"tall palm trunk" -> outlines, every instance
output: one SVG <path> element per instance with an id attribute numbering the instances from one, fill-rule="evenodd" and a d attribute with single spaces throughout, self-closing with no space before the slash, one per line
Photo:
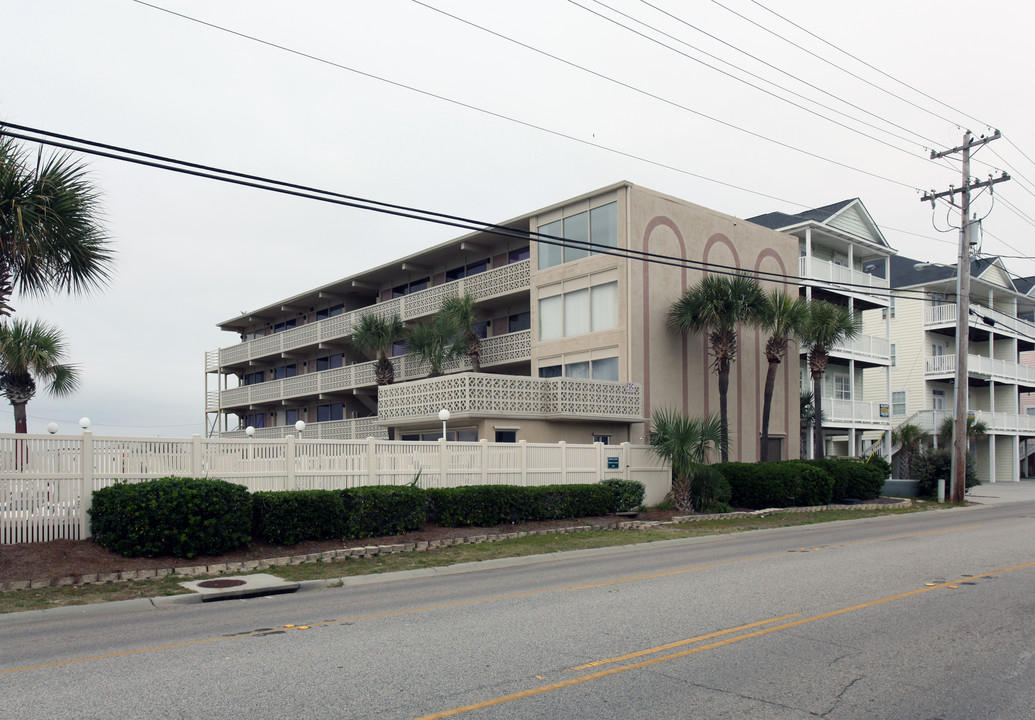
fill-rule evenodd
<path id="1" fill-rule="evenodd" d="M 822 375 L 813 375 L 813 393 L 815 406 L 814 417 L 814 457 L 821 460 L 825 458 L 825 450 L 823 440 L 823 423 L 821 407 L 822 405 L 822 396 L 821 392 L 822 382 Z"/>
<path id="2" fill-rule="evenodd" d="M 14 403 L 13 407 L 15 422 L 15 433 L 27 434 L 27 416 L 26 403 Z"/>
<path id="3" fill-rule="evenodd" d="M 770 420 L 777 370 L 780 363 L 780 353 L 771 350 L 767 347 L 768 366 L 763 397 L 763 410 L 761 432 L 760 462 L 768 462 L 768 443 Z M 772 338 L 769 343 L 770 347 L 776 338 Z"/>
<path id="4" fill-rule="evenodd" d="M 719 405 L 720 419 L 721 462 L 726 463 L 729 459 L 728 451 L 729 443 L 728 404 L 728 392 L 729 384 L 730 362 L 727 360 L 717 362 L 718 372 Z"/>

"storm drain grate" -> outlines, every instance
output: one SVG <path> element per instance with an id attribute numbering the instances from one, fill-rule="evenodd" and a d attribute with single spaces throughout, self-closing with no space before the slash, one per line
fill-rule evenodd
<path id="1" fill-rule="evenodd" d="M 214 579 L 197 583 L 199 587 L 217 589 L 240 586 L 246 584 L 246 580 L 236 579 Z"/>

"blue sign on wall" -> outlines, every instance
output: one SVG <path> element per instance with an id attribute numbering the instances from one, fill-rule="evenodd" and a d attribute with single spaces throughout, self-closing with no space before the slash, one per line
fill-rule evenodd
<path id="1" fill-rule="evenodd" d="M 619 469 L 619 457 L 609 456 L 607 459 L 607 469 Z"/>

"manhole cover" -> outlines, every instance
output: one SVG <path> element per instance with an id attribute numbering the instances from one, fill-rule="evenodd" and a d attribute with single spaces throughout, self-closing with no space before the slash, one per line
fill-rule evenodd
<path id="1" fill-rule="evenodd" d="M 246 580 L 236 579 L 212 579 L 214 580 L 203 581 L 198 583 L 198 587 L 207 588 L 225 588 L 238 586 L 246 584 Z"/>

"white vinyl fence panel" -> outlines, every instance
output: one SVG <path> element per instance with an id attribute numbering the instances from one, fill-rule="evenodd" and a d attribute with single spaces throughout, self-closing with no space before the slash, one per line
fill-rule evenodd
<path id="1" fill-rule="evenodd" d="M 302 440 L 292 437 L 269 439 L 210 438 L 156 439 L 99 437 L 85 431 L 82 436 L 0 435 L 0 544 L 88 538 L 91 492 L 121 482 L 133 482 L 169 476 L 218 478 L 243 485 L 251 491 L 299 489 L 332 489 L 416 483 L 423 489 L 487 484 L 535 486 L 570 483 L 595 483 L 611 477 L 638 480 L 646 485 L 646 504 L 660 503 L 670 488 L 670 470 L 643 445 L 592 445 L 468 442 L 402 442 L 369 438 L 365 440 Z"/>

